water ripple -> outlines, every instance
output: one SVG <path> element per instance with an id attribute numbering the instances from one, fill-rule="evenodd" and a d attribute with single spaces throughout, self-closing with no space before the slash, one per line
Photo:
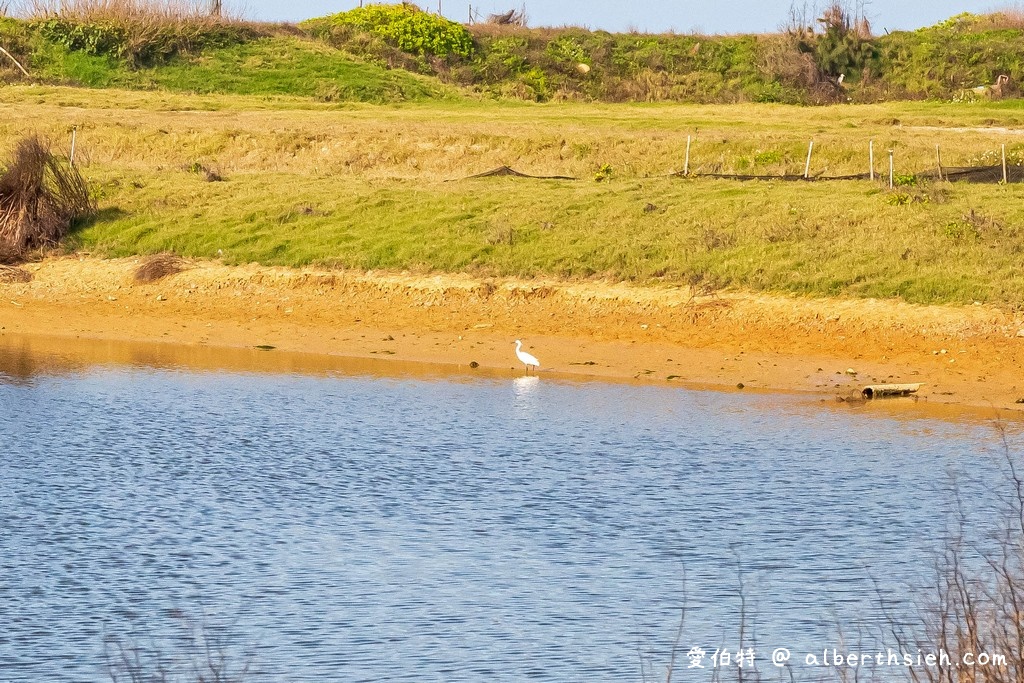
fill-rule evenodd
<path id="1" fill-rule="evenodd" d="M 738 571 L 742 566 L 758 606 L 758 637 L 767 644 L 823 648 L 836 618 L 853 630 L 878 618 L 873 578 L 884 595 L 901 596 L 924 579 L 950 507 L 948 470 L 978 503 L 980 524 L 995 508 L 989 489 L 998 466 L 978 453 L 978 444 L 996 443 L 983 429 L 940 424 L 910 427 L 893 420 L 787 406 L 785 399 L 526 379 L 457 383 L 359 378 L 104 370 L 1 386 L 0 583 L 0 671 L 5 682 L 96 680 L 105 676 L 104 643 L 109 637 L 186 655 L 199 627 L 213 631 L 227 654 L 249 662 L 258 680 L 638 680 L 637 647 L 647 659 L 665 664 L 685 591 L 691 608 L 686 642 L 713 647 L 729 644 L 736 630 Z"/>

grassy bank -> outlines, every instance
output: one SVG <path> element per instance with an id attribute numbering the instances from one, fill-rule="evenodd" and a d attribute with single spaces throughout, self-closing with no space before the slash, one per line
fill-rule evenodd
<path id="1" fill-rule="evenodd" d="M 371 269 L 472 272 L 476 274 L 618 279 L 830 295 L 897 297 L 916 302 L 992 302 L 1015 307 L 1024 302 L 1024 277 L 1018 269 L 1024 246 L 1024 186 L 937 184 L 914 179 L 910 170 L 932 168 L 935 144 L 942 144 L 944 164 L 962 164 L 995 154 L 1003 142 L 1019 157 L 1024 141 L 999 127 L 1021 124 L 1024 112 L 1016 102 L 963 105 L 916 103 L 810 109 L 777 105 L 708 106 L 456 103 L 389 106 L 317 104 L 301 99 L 228 96 L 197 96 L 21 87 L 0 91 L 6 118 L 0 124 L 0 145 L 7 146 L 28 128 L 66 142 L 72 126 L 78 126 L 77 159 L 100 193 L 100 216 L 73 236 L 77 248 L 115 256 L 171 250 L 182 255 L 281 265 L 325 264 Z M 692 167 L 773 172 L 802 170 L 807 139 L 815 139 L 814 171 L 855 172 L 866 169 L 868 139 L 880 150 L 894 147 L 904 184 L 891 192 L 879 182 L 783 183 L 670 178 L 666 174 L 681 167 L 686 135 L 693 136 Z M 505 163 L 529 173 L 574 175 L 578 181 L 461 178 Z"/>
<path id="2" fill-rule="evenodd" d="M 241 39 L 199 48 L 195 52 L 137 63 L 114 55 L 70 47 L 47 39 L 22 22 L 0 19 L 0 47 L 10 43 L 22 49 L 16 50 L 36 81 L 99 88 L 121 88 L 192 93 L 214 93 L 273 96 L 288 95 L 326 102 L 340 101 L 385 103 L 457 97 L 456 90 L 436 80 L 362 60 L 296 32 L 268 31 L 266 35 L 254 32 Z M 4 75 L 13 82 L 26 81 L 10 62 L 0 63 L 0 84 Z"/>
<path id="3" fill-rule="evenodd" d="M 321 101 L 396 102 L 466 97 L 542 101 L 559 101 L 735 103 L 744 102 L 816 104 L 916 99 L 973 100 L 1017 95 L 1024 75 L 1024 13 L 1014 9 L 985 15 L 960 15 L 925 29 L 874 36 L 865 22 L 836 4 L 818 16 L 792 17 L 780 33 L 734 36 L 617 34 L 574 27 L 534 28 L 480 24 L 467 27 L 405 5 L 371 6 L 290 25 L 272 25 L 209 17 L 190 6 L 136 0 L 63 0 L 27 19 L 0 18 L 0 44 L 26 67 L 35 81 L 50 84 L 305 97 Z M 27 80 L 9 59 L 0 59 L 0 83 Z M 1009 79 L 995 91 L 984 89 L 1001 78 Z"/>
<path id="4" fill-rule="evenodd" d="M 370 269 L 465 272 L 487 275 L 598 277 L 646 282 L 696 283 L 711 290 L 724 286 L 825 295 L 897 297 L 916 302 L 1024 302 L 1024 276 L 1019 269 L 1024 233 L 1019 228 L 1024 211 L 977 212 L 992 200 L 991 188 L 953 188 L 942 206 L 925 208 L 892 206 L 877 187 L 861 183 L 841 190 L 822 184 L 802 187 L 765 183 L 741 187 L 730 181 L 637 180 L 608 185 L 548 181 L 482 180 L 450 185 L 395 180 L 369 183 L 351 178 L 299 178 L 273 173 L 240 176 L 224 183 L 207 183 L 183 172 L 172 175 L 135 174 L 133 187 L 111 193 L 119 211 L 80 231 L 77 243 L 86 250 L 117 256 L 164 251 L 243 262 L 290 265 L 321 264 Z M 999 199 L 1019 205 L 1024 191 L 998 188 Z M 837 194 L 844 206 L 836 211 Z"/>

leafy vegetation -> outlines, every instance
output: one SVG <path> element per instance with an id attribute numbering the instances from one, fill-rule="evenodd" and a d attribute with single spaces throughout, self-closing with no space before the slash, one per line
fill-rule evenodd
<path id="1" fill-rule="evenodd" d="M 879 41 L 881 53 L 881 69 L 887 88 L 887 94 L 892 97 L 924 97 L 972 101 L 989 97 L 989 92 L 975 93 L 973 87 L 994 84 L 1000 75 L 1008 75 L 1010 87 L 999 96 L 1015 94 L 1020 91 L 1017 85 L 1024 76 L 1024 18 L 1019 21 L 1008 13 L 983 16 L 961 15 L 929 28 L 911 32 L 896 32 Z"/>
<path id="2" fill-rule="evenodd" d="M 250 26 L 213 22 L 194 23 L 185 21 L 154 26 L 145 26 L 108 19 L 88 21 L 54 17 L 34 22 L 33 27 L 42 39 L 73 51 L 80 51 L 90 55 L 107 56 L 123 60 L 135 65 L 150 65 L 166 63 L 173 57 L 246 42 L 258 36 L 258 32 Z"/>
<path id="3" fill-rule="evenodd" d="M 328 33 L 341 27 L 347 27 L 378 36 L 397 49 L 416 55 L 430 55 L 443 58 L 450 56 L 469 58 L 473 51 L 473 42 L 466 28 L 441 16 L 427 13 L 409 2 L 395 5 L 374 4 L 303 23 L 304 27 L 315 33 Z"/>

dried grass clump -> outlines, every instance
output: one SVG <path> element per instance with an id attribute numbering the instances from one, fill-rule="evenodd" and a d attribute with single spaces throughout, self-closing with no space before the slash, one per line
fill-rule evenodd
<path id="1" fill-rule="evenodd" d="M 528 19 L 526 12 L 525 4 L 519 9 L 513 9 L 503 13 L 489 15 L 487 23 L 496 25 L 526 27 Z"/>
<path id="2" fill-rule="evenodd" d="M 756 56 L 756 66 L 765 77 L 796 88 L 809 90 L 819 86 L 823 79 L 812 55 L 799 49 L 799 41 L 790 34 L 763 37 Z"/>
<path id="3" fill-rule="evenodd" d="M 976 28 L 979 30 L 1019 30 L 1024 29 L 1024 9 L 1020 5 L 1016 5 L 998 9 L 994 12 L 978 16 L 976 20 Z"/>
<path id="4" fill-rule="evenodd" d="M 26 283 L 32 281 L 32 274 L 20 268 L 6 265 L 0 265 L 0 283 L 8 284 L 15 283 Z"/>
<path id="5" fill-rule="evenodd" d="M 123 24 L 133 24 L 151 26 L 190 23 L 212 26 L 225 23 L 245 23 L 241 17 L 229 12 L 223 12 L 221 3 L 212 4 L 206 0 L 25 0 L 28 15 L 35 19 L 58 17 L 86 22 L 108 21 Z"/>
<path id="6" fill-rule="evenodd" d="M 184 260 L 172 254 L 158 254 L 148 258 L 134 273 L 134 280 L 138 283 L 152 283 L 184 271 Z"/>
<path id="7" fill-rule="evenodd" d="M 198 162 L 194 162 L 182 167 L 185 171 L 199 175 L 207 182 L 221 182 L 225 179 L 218 170 L 210 168 Z"/>
<path id="8" fill-rule="evenodd" d="M 33 250 L 56 246 L 76 221 L 93 213 L 96 207 L 86 182 L 79 172 L 65 159 L 55 156 L 41 139 L 33 136 L 24 139 L 16 146 L 12 161 L 0 177 L 0 253 L 20 259 Z"/>

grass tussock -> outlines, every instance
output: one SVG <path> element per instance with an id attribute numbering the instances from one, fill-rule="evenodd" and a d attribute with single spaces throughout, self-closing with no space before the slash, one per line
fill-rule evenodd
<path id="1" fill-rule="evenodd" d="M 76 221 L 92 213 L 96 208 L 85 179 L 68 161 L 53 154 L 47 144 L 37 137 L 27 137 L 17 144 L 11 162 L 0 177 L 0 251 L 15 257 L 22 257 L 32 250 L 54 247 L 65 236 Z"/>
<path id="2" fill-rule="evenodd" d="M 195 173 L 207 182 L 223 182 L 224 178 L 220 171 L 216 169 L 208 167 L 198 162 L 193 162 L 183 167 L 183 169 L 191 173 Z"/>
<path id="3" fill-rule="evenodd" d="M 156 282 L 166 277 L 180 273 L 184 270 L 184 261 L 175 255 L 166 253 L 152 256 L 146 259 L 136 270 L 134 274 L 134 282 L 142 284 L 146 284 Z"/>
<path id="4" fill-rule="evenodd" d="M 17 283 L 26 283 L 32 281 L 32 274 L 23 269 L 7 265 L 0 265 L 0 283 L 6 284 Z"/>

